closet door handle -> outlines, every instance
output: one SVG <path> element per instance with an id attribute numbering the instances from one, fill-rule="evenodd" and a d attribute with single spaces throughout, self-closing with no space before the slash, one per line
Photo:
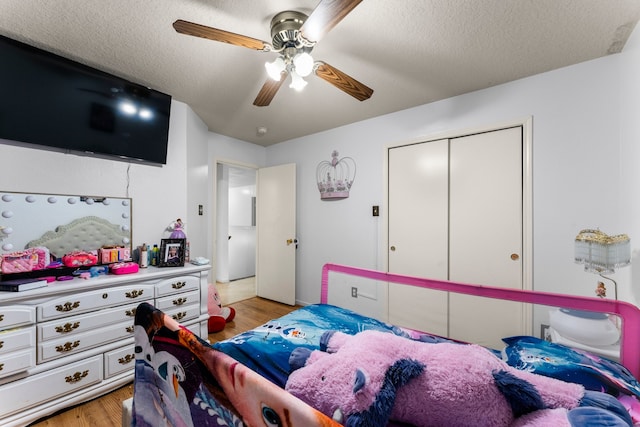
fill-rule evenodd
<path id="1" fill-rule="evenodd" d="M 390 249 L 392 252 L 396 250 L 396 247 L 392 245 L 390 248 Z"/>
<path id="2" fill-rule="evenodd" d="M 512 261 L 513 260 L 516 261 L 520 258 L 518 254 L 514 253 L 512 253 L 510 257 Z"/>

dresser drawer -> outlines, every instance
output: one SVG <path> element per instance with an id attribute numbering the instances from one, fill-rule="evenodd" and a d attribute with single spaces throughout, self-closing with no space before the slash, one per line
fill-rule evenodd
<path id="1" fill-rule="evenodd" d="M 0 330 L 8 329 L 24 325 L 35 323 L 36 319 L 36 311 L 34 306 L 18 305 L 12 305 L 14 306 L 0 307 Z"/>
<path id="2" fill-rule="evenodd" d="M 133 320 L 130 321 L 104 327 L 81 333 L 70 335 L 66 337 L 39 343 L 37 347 L 38 351 L 37 363 L 42 363 L 72 354 L 76 353 L 121 339 L 133 337 Z"/>
<path id="3" fill-rule="evenodd" d="M 160 297 L 168 295 L 197 289 L 198 291 L 200 288 L 200 276 L 182 276 L 176 278 L 159 281 L 156 285 L 156 297 Z"/>
<path id="4" fill-rule="evenodd" d="M 24 371 L 35 366 L 36 362 L 34 348 L 25 350 L 18 351 L 4 355 L 0 355 L 0 378 L 2 378 L 20 372 Z M 0 390 L 0 396 L 3 394 Z"/>
<path id="5" fill-rule="evenodd" d="M 3 331 L 0 331 L 0 356 L 18 350 L 28 348 L 33 348 L 35 345 L 35 326 L 29 326 L 27 327 Z"/>
<path id="6" fill-rule="evenodd" d="M 194 319 L 198 317 L 200 313 L 200 304 L 190 304 L 192 305 L 183 306 L 165 310 L 164 311 L 165 314 L 168 315 L 178 322 L 184 322 L 188 320 Z"/>
<path id="7" fill-rule="evenodd" d="M 139 303 L 134 303 L 113 308 L 105 309 L 94 312 L 81 315 L 73 316 L 38 324 L 37 329 L 37 335 L 39 342 L 62 337 L 68 337 L 74 334 L 96 329 L 111 324 L 122 322 L 128 320 L 133 323 L 135 315 L 135 311 Z"/>
<path id="8" fill-rule="evenodd" d="M 147 284 L 134 285 L 110 288 L 105 288 L 98 290 L 85 292 L 54 299 L 37 306 L 37 317 L 38 321 L 44 321 L 51 320 L 75 314 L 83 313 L 112 306 L 147 300 L 153 297 L 154 290 L 152 285 Z"/>
<path id="9" fill-rule="evenodd" d="M 134 344 L 114 350 L 104 354 L 104 367 L 105 371 L 104 375 L 105 379 L 129 370 L 133 372 L 135 365 L 135 361 Z"/>
<path id="10" fill-rule="evenodd" d="M 2 404 L 0 404 L 0 417 L 21 411 L 88 386 L 92 384 L 99 383 L 102 379 L 102 354 L 46 372 L 31 376 L 23 380 L 9 383 L 0 387 L 0 396 L 2 396 Z"/>
<path id="11" fill-rule="evenodd" d="M 199 303 L 200 299 L 200 290 L 195 290 L 193 291 L 187 292 L 173 295 L 166 297 L 156 299 L 155 303 L 155 307 L 163 311 L 173 308 L 192 304 Z"/>

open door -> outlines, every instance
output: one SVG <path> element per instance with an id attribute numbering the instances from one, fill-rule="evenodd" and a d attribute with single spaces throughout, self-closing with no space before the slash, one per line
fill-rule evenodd
<path id="1" fill-rule="evenodd" d="M 256 290 L 258 296 L 290 305 L 295 305 L 295 259 L 297 243 L 296 234 L 296 164 L 286 164 L 277 166 L 258 169 L 256 187 L 257 247 L 256 270 Z"/>

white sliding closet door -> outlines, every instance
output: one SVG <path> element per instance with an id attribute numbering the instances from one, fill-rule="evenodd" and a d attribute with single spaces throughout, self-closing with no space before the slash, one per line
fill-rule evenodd
<path id="1" fill-rule="evenodd" d="M 523 288 L 522 264 L 523 226 L 522 129 L 518 127 L 451 139 L 450 146 L 449 279 L 453 281 L 521 289 Z M 522 303 L 483 299 L 480 304 L 477 297 L 451 294 L 449 324 L 451 337 L 502 349 L 501 337 L 524 334 L 523 326 L 524 316 Z"/>
<path id="2" fill-rule="evenodd" d="M 388 265 L 391 272 L 402 274 L 446 280 L 448 276 L 448 152 L 449 141 L 445 139 L 431 142 L 393 148 L 388 152 L 389 238 Z M 390 284 L 389 299 L 389 322 L 424 330 L 428 324 L 428 331 L 441 335 L 447 335 L 447 293 L 429 290 L 426 297 L 425 290 Z"/>

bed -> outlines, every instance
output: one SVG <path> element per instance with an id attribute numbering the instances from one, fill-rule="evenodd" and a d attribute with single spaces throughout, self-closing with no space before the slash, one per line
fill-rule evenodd
<path id="1" fill-rule="evenodd" d="M 321 303 L 303 307 L 289 314 L 227 340 L 211 344 L 202 340 L 154 307 L 144 304 L 135 312 L 136 366 L 131 426 L 177 425 L 222 426 L 255 425 L 327 426 L 488 425 L 517 427 L 566 426 L 607 426 L 640 425 L 639 400 L 640 347 L 636 338 L 640 332 L 640 310 L 626 302 L 465 284 L 405 276 L 328 263 L 322 268 Z M 351 280 L 369 280 L 546 306 L 611 314 L 621 329 L 620 362 L 527 336 L 504 337 L 504 348 L 488 348 L 387 323 L 328 303 L 332 286 L 341 286 Z"/>

